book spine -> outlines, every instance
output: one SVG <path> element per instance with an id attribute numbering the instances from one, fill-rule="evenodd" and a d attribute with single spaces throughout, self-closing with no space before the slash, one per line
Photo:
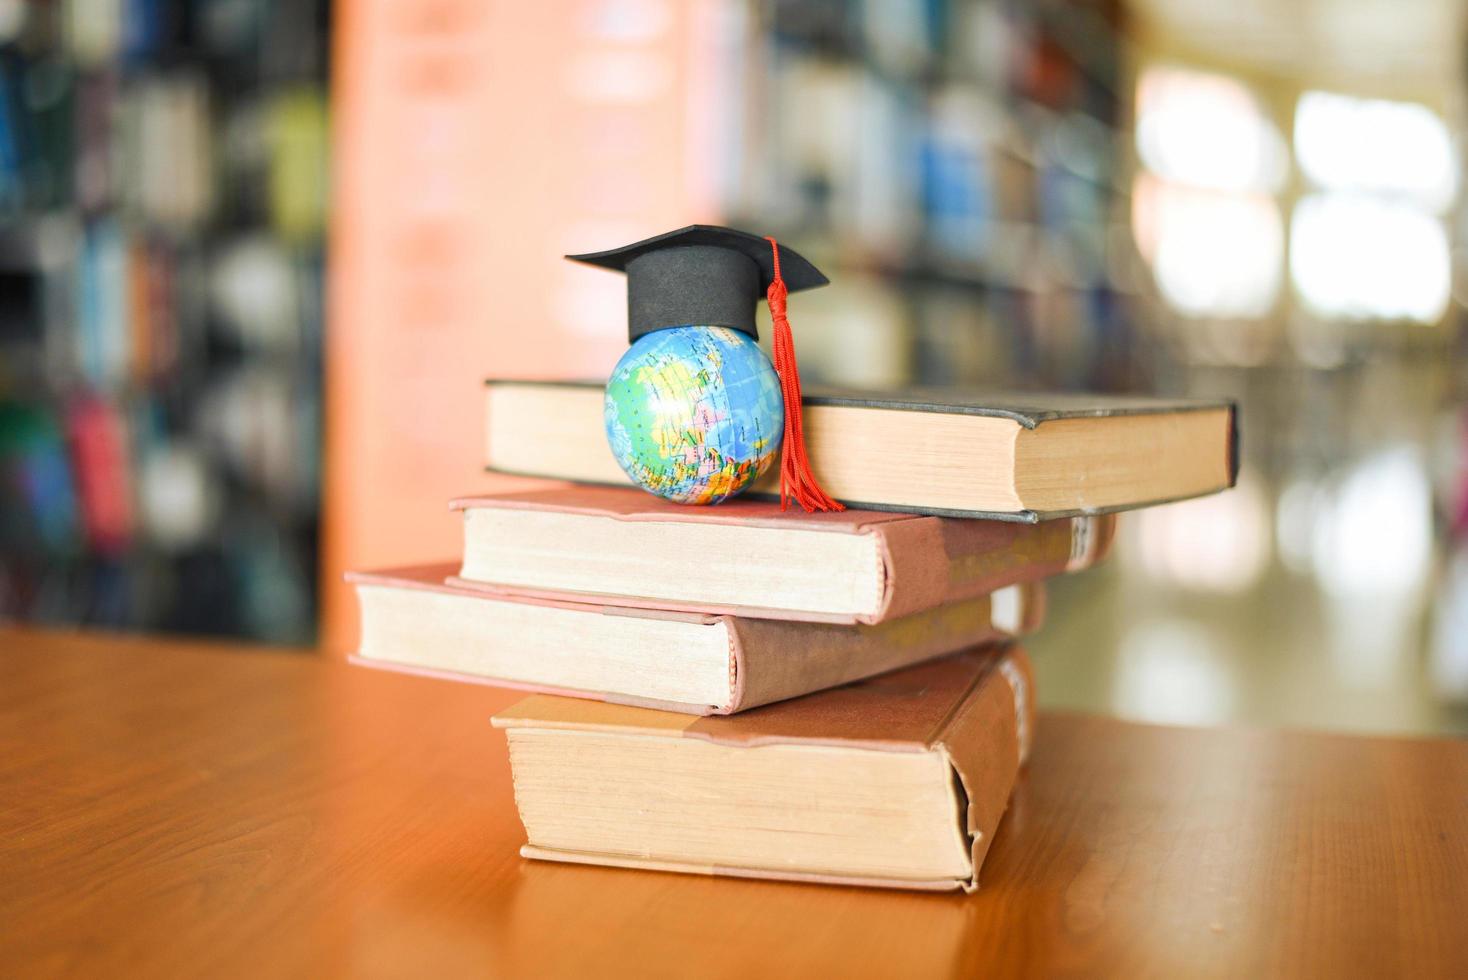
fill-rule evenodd
<path id="1" fill-rule="evenodd" d="M 1020 770 L 1026 760 L 1035 727 L 1034 686 L 1032 669 L 1027 655 L 1019 647 L 1010 647 L 997 659 L 993 668 L 986 671 L 960 709 L 950 718 L 934 742 L 947 757 L 963 787 L 963 812 L 960 817 L 971 842 L 972 877 L 963 885 L 967 892 L 977 888 L 979 871 L 1007 806 Z"/>
<path id="2" fill-rule="evenodd" d="M 898 522 L 879 526 L 872 532 L 878 536 L 885 575 L 883 604 L 873 622 L 904 616 L 950 602 L 966 600 L 1013 585 L 1038 581 L 1055 575 L 1091 567 L 1106 557 L 1115 533 L 1114 515 L 1066 518 L 1033 524 L 938 519 Z"/>
<path id="3" fill-rule="evenodd" d="M 749 619 L 729 619 L 733 641 L 735 699 L 728 709 L 716 713 L 732 713 L 842 685 L 982 644 L 1008 639 L 1038 628 L 1043 608 L 1043 585 L 1033 583 L 1003 591 L 997 601 L 988 595 L 872 625 L 837 625 Z"/>

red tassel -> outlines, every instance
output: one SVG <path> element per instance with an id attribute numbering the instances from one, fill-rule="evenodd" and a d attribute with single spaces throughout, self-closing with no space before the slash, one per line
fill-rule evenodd
<path id="1" fill-rule="evenodd" d="M 842 511 L 846 508 L 827 494 L 820 486 L 811 469 L 805 444 L 802 423 L 802 396 L 792 335 L 786 312 L 787 288 L 781 276 L 778 244 L 773 237 L 766 236 L 772 247 L 774 273 L 773 280 L 766 293 L 774 329 L 773 345 L 774 365 L 780 380 L 784 406 L 784 429 L 782 447 L 780 494 L 782 511 L 788 509 L 789 499 L 793 497 L 805 511 Z"/>

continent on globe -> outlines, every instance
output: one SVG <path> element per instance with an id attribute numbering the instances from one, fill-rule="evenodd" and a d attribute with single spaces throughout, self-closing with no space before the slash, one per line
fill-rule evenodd
<path id="1" fill-rule="evenodd" d="M 716 504 L 743 491 L 767 469 L 780 450 L 783 427 L 783 403 L 778 377 L 765 354 L 749 335 L 726 327 L 689 325 L 662 329 L 643 335 L 627 351 L 612 371 L 605 396 L 605 424 L 609 445 L 618 464 L 634 483 L 664 498 L 684 504 Z"/>

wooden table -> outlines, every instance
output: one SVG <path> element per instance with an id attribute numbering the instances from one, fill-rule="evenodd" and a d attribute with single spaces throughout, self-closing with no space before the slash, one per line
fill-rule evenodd
<path id="1" fill-rule="evenodd" d="M 1468 744 L 1439 740 L 1350 738 L 1265 731 L 1164 729 L 1075 716 L 1044 716 L 1035 753 L 972 897 L 693 877 L 524 862 L 503 739 L 486 720 L 516 694 L 351 668 L 308 655 L 154 639 L 0 630 L 0 975 L 323 976 L 545 975 L 884 976 L 1039 974 L 1140 976 L 1424 976 L 1468 973 Z"/>

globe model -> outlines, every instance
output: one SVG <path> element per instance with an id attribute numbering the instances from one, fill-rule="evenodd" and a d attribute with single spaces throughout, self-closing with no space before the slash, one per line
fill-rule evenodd
<path id="1" fill-rule="evenodd" d="M 613 370 L 605 395 L 605 426 L 610 447 L 619 465 L 635 484 L 668 500 L 688 504 L 716 504 L 743 491 L 765 471 L 780 450 L 783 427 L 783 402 L 778 377 L 770 361 L 752 338 L 739 331 L 717 326 L 681 326 L 653 331 L 636 340 Z"/>

